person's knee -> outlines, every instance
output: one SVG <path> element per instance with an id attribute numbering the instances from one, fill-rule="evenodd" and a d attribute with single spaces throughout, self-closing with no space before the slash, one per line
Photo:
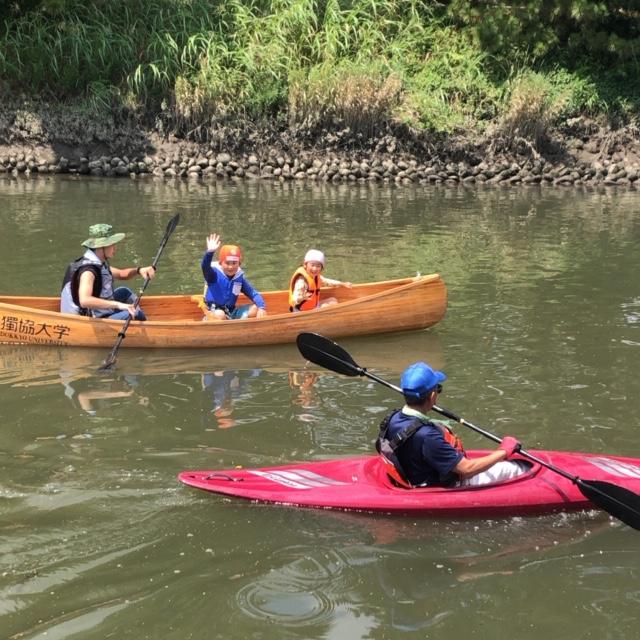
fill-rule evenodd
<path id="1" fill-rule="evenodd" d="M 116 320 L 125 320 L 129 318 L 129 313 L 126 311 L 117 311 L 104 317 L 109 319 Z"/>
<path id="2" fill-rule="evenodd" d="M 205 313 L 203 320 L 208 321 L 222 321 L 228 319 L 224 311 L 219 309 L 214 310 L 210 310 Z"/>
<path id="3" fill-rule="evenodd" d="M 137 298 L 133 291 L 127 287 L 117 287 L 113 292 L 113 299 L 119 302 L 130 304 L 135 304 Z"/>

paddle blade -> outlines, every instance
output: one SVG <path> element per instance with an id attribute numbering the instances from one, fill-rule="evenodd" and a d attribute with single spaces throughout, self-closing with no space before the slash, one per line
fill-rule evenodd
<path id="1" fill-rule="evenodd" d="M 180 219 L 180 214 L 178 213 L 171 219 L 167 225 L 166 232 L 165 232 L 167 236 L 171 234 L 174 231 L 178 224 Z"/>
<path id="2" fill-rule="evenodd" d="M 298 335 L 296 340 L 297 346 L 300 352 L 305 359 L 340 374 L 353 377 L 364 375 L 363 369 L 358 366 L 344 349 L 334 342 L 318 334 L 307 332 L 303 332 Z"/>
<path id="3" fill-rule="evenodd" d="M 115 363 L 115 358 L 113 358 L 111 353 L 110 356 L 102 363 L 98 369 L 99 372 L 102 372 L 111 370 L 111 369 Z"/>
<path id="4" fill-rule="evenodd" d="M 578 486 L 583 495 L 596 505 L 634 529 L 640 530 L 640 495 L 624 488 L 604 481 L 576 479 Z"/>
<path id="5" fill-rule="evenodd" d="M 123 340 L 124 339 L 126 330 L 130 322 L 130 318 L 128 318 L 122 331 L 118 334 L 118 338 L 108 357 L 106 358 L 98 369 L 99 373 L 100 372 L 110 371 L 113 366 L 115 365 L 118 351 Z"/>

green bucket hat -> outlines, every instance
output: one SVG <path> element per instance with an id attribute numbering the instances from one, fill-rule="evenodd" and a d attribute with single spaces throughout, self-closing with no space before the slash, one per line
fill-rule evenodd
<path id="1" fill-rule="evenodd" d="M 112 225 L 101 223 L 90 226 L 89 231 L 90 237 L 82 243 L 82 246 L 92 249 L 109 246 L 121 241 L 125 237 L 125 233 L 112 233 Z"/>

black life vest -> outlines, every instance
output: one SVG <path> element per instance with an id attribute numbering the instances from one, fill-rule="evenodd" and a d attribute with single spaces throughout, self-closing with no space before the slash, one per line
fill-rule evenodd
<path id="1" fill-rule="evenodd" d="M 379 426 L 379 434 L 375 442 L 376 449 L 387 465 L 387 472 L 396 483 L 407 488 L 413 488 L 404 471 L 397 455 L 396 451 L 404 444 L 422 427 L 431 424 L 440 430 L 446 442 L 459 451 L 464 454 L 464 450 L 461 440 L 445 425 L 430 421 L 426 423 L 417 417 L 403 429 L 390 439 L 387 436 L 389 425 L 391 418 L 399 410 L 393 410 L 384 417 Z"/>
<path id="2" fill-rule="evenodd" d="M 423 421 L 416 417 L 409 425 L 400 431 L 391 439 L 387 438 L 388 429 L 391 417 L 398 411 L 394 410 L 387 414 L 382 420 L 379 426 L 379 433 L 375 443 L 376 449 L 388 466 L 387 471 L 395 482 L 406 488 L 411 488 L 414 486 L 408 480 L 396 453 L 397 450 L 404 444 L 424 425 Z"/>
<path id="3" fill-rule="evenodd" d="M 90 270 L 94 275 L 94 279 L 92 293 L 93 297 L 100 297 L 102 290 L 102 280 L 101 269 L 99 265 L 89 262 L 83 255 L 69 264 L 65 272 L 62 284 L 63 293 L 68 283 L 73 303 L 80 309 L 80 315 L 86 316 L 90 315 L 90 311 L 80 306 L 79 295 L 79 285 L 80 277 L 84 271 Z"/>

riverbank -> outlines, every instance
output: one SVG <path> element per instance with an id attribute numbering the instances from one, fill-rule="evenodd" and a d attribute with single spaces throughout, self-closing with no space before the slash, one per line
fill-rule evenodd
<path id="1" fill-rule="evenodd" d="M 253 180 L 347 182 L 375 182 L 405 184 L 466 184 L 515 185 L 520 184 L 571 185 L 614 185 L 631 188 L 640 186 L 640 135 L 633 126 L 613 131 L 604 124 L 583 118 L 574 118 L 555 128 L 538 149 L 524 141 L 506 140 L 498 135 L 462 136 L 431 135 L 400 126 L 390 126 L 367 139 L 346 129 L 333 131 L 292 130 L 270 122 L 259 126 L 249 123 L 213 125 L 207 132 L 197 132 L 204 143 L 163 134 L 159 126 L 147 126 L 134 119 L 115 114 L 98 118 L 59 106 L 30 105 L 0 107 L 0 176 L 67 174 L 89 176 L 199 180 Z"/>

